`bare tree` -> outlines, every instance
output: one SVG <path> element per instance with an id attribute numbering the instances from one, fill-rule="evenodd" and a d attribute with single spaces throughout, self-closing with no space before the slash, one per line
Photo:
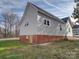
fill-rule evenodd
<path id="1" fill-rule="evenodd" d="M 5 31 L 5 37 L 7 37 L 7 34 L 8 30 L 7 32 L 8 28 L 7 25 L 8 27 L 7 21 L 8 17 L 7 13 L 3 13 L 2 15 L 4 19 L 4 23 Z"/>
<path id="2" fill-rule="evenodd" d="M 15 30 L 14 26 L 16 25 L 18 19 L 16 18 L 19 17 L 15 14 L 11 12 L 4 12 L 6 13 L 2 13 L 3 19 L 4 17 L 4 21 L 5 33 L 5 37 L 12 37 L 13 35 L 14 30 Z"/>
<path id="3" fill-rule="evenodd" d="M 18 36 L 19 36 L 19 22 L 20 22 L 18 18 L 16 19 L 18 19 L 15 25 L 15 35 Z"/>

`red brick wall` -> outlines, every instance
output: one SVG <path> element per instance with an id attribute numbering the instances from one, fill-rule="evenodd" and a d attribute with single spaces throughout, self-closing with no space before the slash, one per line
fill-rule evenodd
<path id="1" fill-rule="evenodd" d="M 23 35 L 25 36 L 20 36 L 20 41 L 24 43 L 29 43 L 30 39 L 31 36 L 32 40 L 32 43 L 36 44 L 43 43 L 51 42 L 56 41 L 62 40 L 66 37 L 62 36 L 56 36 L 44 35 L 37 35 L 29 36 Z"/>
<path id="2" fill-rule="evenodd" d="M 22 36 L 20 36 L 20 41 L 24 43 L 28 43 L 29 41 L 28 36 L 24 35 Z"/>
<path id="3" fill-rule="evenodd" d="M 33 37 L 33 43 L 38 43 L 36 44 L 40 43 L 44 43 L 56 41 L 63 40 L 65 38 L 62 36 L 52 36 L 48 35 L 50 36 L 46 35 L 37 35 Z"/>

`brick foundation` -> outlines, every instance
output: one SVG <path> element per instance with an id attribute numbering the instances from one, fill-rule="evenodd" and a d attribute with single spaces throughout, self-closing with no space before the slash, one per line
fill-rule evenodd
<path id="1" fill-rule="evenodd" d="M 29 41 L 28 37 L 25 35 L 24 36 L 20 36 L 20 41 L 24 43 L 28 43 Z"/>
<path id="2" fill-rule="evenodd" d="M 44 35 L 33 35 L 29 36 L 23 35 L 24 36 L 20 36 L 20 41 L 24 43 L 30 43 L 37 44 L 50 42 L 57 41 L 64 40 L 65 37 L 63 36 L 56 36 Z"/>

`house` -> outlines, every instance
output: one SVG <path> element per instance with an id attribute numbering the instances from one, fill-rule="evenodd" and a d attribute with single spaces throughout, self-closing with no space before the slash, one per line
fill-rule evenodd
<path id="1" fill-rule="evenodd" d="M 33 4 L 29 2 L 28 2 L 24 13 L 22 19 L 20 23 L 20 41 L 26 43 L 34 43 L 38 44 L 39 43 L 43 43 L 55 41 L 64 40 L 65 38 L 69 38 L 73 37 L 72 26 L 70 20 L 70 18 L 69 17 L 61 19 L 60 19 L 57 17 L 51 14 L 44 10 Z"/>
<path id="2" fill-rule="evenodd" d="M 79 38 L 79 25 L 74 25 L 73 28 L 73 36 L 78 36 Z"/>
<path id="3" fill-rule="evenodd" d="M 67 39 L 69 39 L 69 40 L 73 38 L 73 30 L 72 26 L 73 28 L 73 23 L 71 21 L 72 18 L 70 17 L 65 17 L 67 18 L 62 18 L 62 19 L 65 23 L 65 34 Z"/>

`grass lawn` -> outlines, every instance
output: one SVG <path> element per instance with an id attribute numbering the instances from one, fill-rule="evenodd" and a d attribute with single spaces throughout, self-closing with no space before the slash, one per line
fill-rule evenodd
<path id="1" fill-rule="evenodd" d="M 9 41 L 11 40 L 7 41 L 0 41 L 0 59 L 79 59 L 79 41 L 68 41 L 54 42 L 50 43 L 52 44 L 44 45 L 31 45 L 27 44 L 29 45 L 25 44 L 27 45 L 21 43 L 17 40 Z"/>

